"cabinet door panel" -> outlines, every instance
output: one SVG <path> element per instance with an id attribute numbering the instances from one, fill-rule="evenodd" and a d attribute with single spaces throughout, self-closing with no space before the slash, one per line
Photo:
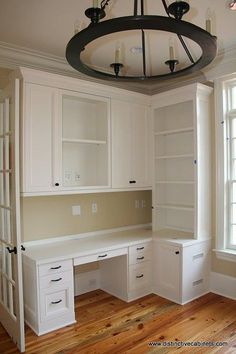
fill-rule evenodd
<path id="1" fill-rule="evenodd" d="M 132 137 L 130 113 L 130 103 L 125 102 L 116 100 L 112 102 L 112 163 L 112 186 L 116 188 L 130 187 L 131 173 Z"/>
<path id="2" fill-rule="evenodd" d="M 53 149 L 52 145 L 53 141 L 52 137 L 53 131 L 53 127 L 54 103 L 56 95 L 56 90 L 52 88 L 33 84 L 26 84 L 25 87 L 24 138 L 24 192 L 44 191 L 48 191 L 52 190 L 52 153 Z"/>
<path id="3" fill-rule="evenodd" d="M 154 281 L 155 286 L 158 294 L 173 301 L 180 302 L 180 288 L 181 274 L 180 276 L 181 268 L 181 249 L 177 247 L 165 244 L 155 243 L 154 250 L 155 248 L 155 262 Z"/>
<path id="4" fill-rule="evenodd" d="M 147 107 L 142 105 L 137 104 L 133 104 L 131 111 L 132 128 L 133 138 L 133 147 L 132 170 L 132 178 L 136 181 L 135 186 L 138 187 L 148 186 L 148 180 L 149 170 L 148 161 L 149 157 L 148 144 L 148 116 Z"/>

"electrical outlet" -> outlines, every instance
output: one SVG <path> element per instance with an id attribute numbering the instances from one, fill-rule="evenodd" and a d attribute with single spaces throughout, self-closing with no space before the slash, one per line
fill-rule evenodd
<path id="1" fill-rule="evenodd" d="M 97 207 L 97 203 L 93 202 L 92 204 L 92 208 L 91 209 L 93 214 L 97 213 L 98 209 Z"/>
<path id="2" fill-rule="evenodd" d="M 142 200 L 141 203 L 141 207 L 144 208 L 146 207 L 146 200 Z"/>
<path id="3" fill-rule="evenodd" d="M 136 209 L 139 208 L 139 200 L 135 200 L 135 207 Z"/>
<path id="4" fill-rule="evenodd" d="M 72 180 L 72 171 L 68 171 L 68 170 L 64 172 L 64 178 L 65 184 L 71 184 Z"/>
<path id="5" fill-rule="evenodd" d="M 72 206 L 72 215 L 75 216 L 81 215 L 81 209 L 80 205 L 75 205 L 77 206 Z"/>

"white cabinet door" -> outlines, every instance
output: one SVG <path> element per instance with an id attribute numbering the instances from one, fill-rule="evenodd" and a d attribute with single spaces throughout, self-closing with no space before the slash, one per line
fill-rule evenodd
<path id="1" fill-rule="evenodd" d="M 175 302 L 180 303 L 181 301 L 181 291 L 180 293 L 181 285 L 181 256 L 181 248 L 163 243 L 155 242 L 154 247 L 154 264 L 153 275 L 154 291 L 159 295 Z"/>
<path id="2" fill-rule="evenodd" d="M 117 100 L 113 100 L 112 103 L 112 178 L 112 187 L 117 188 L 130 188 L 145 187 L 149 185 L 148 176 L 148 127 L 148 110 L 147 106 Z"/>
<path id="3" fill-rule="evenodd" d="M 54 181 L 53 170 L 53 156 L 55 129 L 55 121 L 57 106 L 57 90 L 53 88 L 29 83 L 26 83 L 24 88 L 25 90 L 23 120 L 23 181 L 22 192 L 43 192 L 55 190 L 59 181 Z"/>
<path id="4" fill-rule="evenodd" d="M 148 148 L 150 139 L 149 138 L 149 133 L 148 110 L 147 106 L 136 104 L 132 104 L 130 112 L 131 119 L 132 125 L 133 144 L 132 149 L 133 153 L 131 167 L 132 179 L 136 182 L 133 186 L 137 187 L 141 187 L 151 185 L 150 180 L 150 167 L 148 163 L 150 156 L 150 152 Z"/>
<path id="5" fill-rule="evenodd" d="M 132 144 L 131 128 L 130 109 L 130 104 L 126 102 L 119 101 L 113 100 L 111 108 L 112 110 L 112 186 L 117 188 L 128 187 L 130 186 L 131 176 L 131 166 Z"/>

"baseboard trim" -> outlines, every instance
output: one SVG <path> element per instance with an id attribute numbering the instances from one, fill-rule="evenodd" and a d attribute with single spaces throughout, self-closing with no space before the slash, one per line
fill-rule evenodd
<path id="1" fill-rule="evenodd" d="M 210 272 L 210 291 L 213 293 L 226 297 L 231 299 L 236 300 L 236 278 L 219 273 L 214 272 Z"/>

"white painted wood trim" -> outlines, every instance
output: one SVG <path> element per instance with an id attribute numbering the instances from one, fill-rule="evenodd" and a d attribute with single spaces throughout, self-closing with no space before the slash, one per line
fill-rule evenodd
<path id="1" fill-rule="evenodd" d="M 216 249 L 212 250 L 216 253 L 216 257 L 219 259 L 233 262 L 236 262 L 236 250 L 224 249 Z"/>
<path id="2" fill-rule="evenodd" d="M 149 224 L 141 224 L 122 227 L 112 229 L 108 229 L 90 232 L 73 235 L 62 236 L 60 237 L 55 237 L 51 238 L 24 242 L 24 246 L 27 247 L 40 245 L 58 242 L 62 241 L 66 241 L 91 237 L 102 235 L 105 235 L 118 232 L 131 230 L 146 229 L 151 229 L 152 223 L 147 223 Z"/>
<path id="3" fill-rule="evenodd" d="M 211 272 L 210 277 L 210 291 L 214 293 L 231 299 L 236 300 L 236 278 L 222 274 L 214 272 Z"/>
<path id="4" fill-rule="evenodd" d="M 150 187 L 135 188 L 112 188 L 104 186 L 102 187 L 91 187 L 91 189 L 86 189 L 89 187 L 84 187 L 84 190 L 81 186 L 79 190 L 78 189 L 72 190 L 73 189 L 67 190 L 63 190 L 51 192 L 39 192 L 41 191 L 33 192 L 23 192 L 21 193 L 21 197 L 25 197 L 46 196 L 61 195 L 82 194 L 88 194 L 101 193 L 122 192 L 141 191 L 146 190 L 150 190 L 152 189 L 151 185 Z"/>

